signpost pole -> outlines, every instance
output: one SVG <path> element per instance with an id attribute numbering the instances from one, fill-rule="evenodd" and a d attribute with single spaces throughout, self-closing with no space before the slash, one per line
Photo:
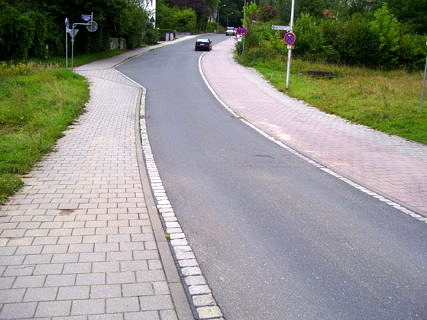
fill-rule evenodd
<path id="1" fill-rule="evenodd" d="M 72 45 L 71 56 L 71 68 L 73 68 L 74 51 L 74 37 L 72 37 L 71 40 Z"/>
<path id="2" fill-rule="evenodd" d="M 65 36 L 66 34 L 65 43 L 66 59 L 66 68 L 68 68 L 68 33 L 66 29 Z"/>
<path id="3" fill-rule="evenodd" d="M 286 74 L 286 89 L 290 88 L 289 87 L 290 76 L 291 60 L 292 52 L 292 48 L 289 48 L 288 51 L 287 67 Z M 294 14 L 294 10 L 295 0 L 292 0 L 291 11 L 290 30 L 290 32 L 293 32 L 293 26 Z"/>
<path id="4" fill-rule="evenodd" d="M 421 94 L 420 107 L 420 111 L 421 113 L 423 109 L 424 99 L 425 90 L 427 75 L 427 55 L 426 57 L 426 62 L 425 66 L 424 75 L 423 81 Z"/>
<path id="5" fill-rule="evenodd" d="M 67 17 L 65 20 L 65 43 L 66 59 L 66 68 L 68 68 L 68 39 L 69 25 L 69 21 Z"/>

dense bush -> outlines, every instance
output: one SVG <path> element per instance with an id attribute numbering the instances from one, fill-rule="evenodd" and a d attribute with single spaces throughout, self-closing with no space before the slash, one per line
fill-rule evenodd
<path id="1" fill-rule="evenodd" d="M 176 7 L 170 7 L 160 1 L 157 5 L 157 10 L 156 14 L 157 18 L 157 26 L 162 29 L 171 29 L 175 30 L 179 32 L 195 32 L 197 25 L 197 18 L 196 13 L 193 9 L 189 8 L 185 9 L 180 9 Z"/>
<path id="2" fill-rule="evenodd" d="M 356 65 L 389 69 L 395 68 L 420 69 L 424 66 L 426 51 L 425 40 L 424 36 L 409 33 L 390 11 L 388 5 L 384 4 L 370 15 L 354 14 L 347 19 L 340 20 L 314 16 L 302 13 L 295 22 L 294 31 L 297 36 L 294 52 L 295 56 L 314 61 L 323 61 L 343 64 Z M 249 19 L 246 21 L 249 31 L 248 35 L 244 38 L 245 46 L 250 50 L 245 50 L 246 59 L 259 59 L 273 55 L 286 55 L 287 50 L 283 40 L 283 32 L 271 30 L 271 22 L 264 23 L 260 22 L 252 23 Z M 247 16 L 257 16 L 260 12 L 253 3 L 247 7 Z"/>
<path id="3" fill-rule="evenodd" d="M 16 0 L 12 1 L 0 0 L 0 60 L 25 59 L 31 57 L 40 58 L 63 55 L 65 50 L 65 30 L 64 19 L 68 16 L 70 23 L 83 21 L 79 15 L 94 12 L 94 19 L 98 24 L 98 30 L 93 33 L 88 33 L 82 25 L 78 27 L 80 31 L 75 42 L 75 54 L 84 53 L 99 52 L 108 49 L 110 37 L 118 37 L 125 38 L 127 43 L 130 48 L 136 47 L 142 44 L 144 32 L 147 26 L 148 15 L 140 6 L 138 1 L 130 0 L 109 0 L 106 4 L 104 1 L 92 0 L 81 1 L 75 0 Z"/>

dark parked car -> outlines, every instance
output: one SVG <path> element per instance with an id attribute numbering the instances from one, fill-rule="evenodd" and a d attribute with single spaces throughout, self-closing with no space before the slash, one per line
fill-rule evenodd
<path id="1" fill-rule="evenodd" d="M 209 39 L 197 39 L 195 45 L 195 49 L 196 51 L 201 50 L 205 50 L 210 51 L 212 48 L 212 41 Z"/>

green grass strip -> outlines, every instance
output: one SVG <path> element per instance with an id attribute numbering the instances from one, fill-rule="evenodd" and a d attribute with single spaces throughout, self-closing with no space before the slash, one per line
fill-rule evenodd
<path id="1" fill-rule="evenodd" d="M 328 113 L 337 115 L 354 123 L 365 125 L 380 131 L 422 143 L 427 145 L 427 109 L 426 102 L 422 113 L 419 108 L 422 79 L 422 73 L 409 73 L 403 70 L 391 71 L 370 70 L 370 69 L 309 62 L 293 58 L 289 90 L 285 90 L 285 64 L 278 59 L 270 59 L 266 58 L 249 61 L 244 58 L 237 58 L 243 64 L 256 69 L 279 90 L 304 101 L 317 108 Z M 334 75 L 333 79 L 321 78 L 314 78 L 307 75 L 307 70 L 333 71 Z"/>
<path id="2" fill-rule="evenodd" d="M 57 139 L 62 136 L 64 131 L 83 110 L 85 102 L 89 99 L 88 85 L 83 77 L 68 70 L 38 65 L 21 63 L 16 65 L 10 65 L 0 62 L 0 203 L 17 190 L 22 184 L 20 177 L 30 171 L 34 164 L 42 158 L 44 154 L 52 150 Z"/>

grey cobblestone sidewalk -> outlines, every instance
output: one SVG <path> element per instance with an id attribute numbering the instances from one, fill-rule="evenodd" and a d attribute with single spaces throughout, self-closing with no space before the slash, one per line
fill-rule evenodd
<path id="1" fill-rule="evenodd" d="M 164 261 L 159 245 L 168 248 L 157 241 L 143 189 L 138 166 L 135 126 L 137 107 L 140 101 L 141 90 L 111 67 L 124 57 L 120 57 L 82 67 L 79 72 L 87 77 L 91 84 L 91 97 L 85 112 L 57 143 L 57 151 L 50 154 L 24 179 L 25 187 L 0 208 L 0 319 L 71 319 L 75 320 L 116 319 L 152 319 L 165 320 L 193 318 L 178 278 L 173 284 L 168 278 L 167 268 L 174 269 L 173 260 Z"/>

